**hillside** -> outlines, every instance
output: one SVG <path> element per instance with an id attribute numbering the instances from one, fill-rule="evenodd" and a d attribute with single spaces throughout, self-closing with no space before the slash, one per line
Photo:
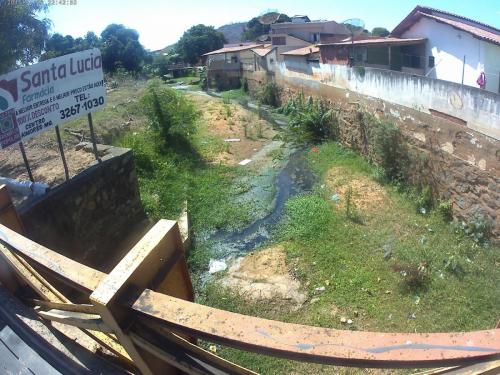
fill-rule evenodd
<path id="1" fill-rule="evenodd" d="M 235 23 L 224 25 L 218 28 L 217 30 L 221 32 L 225 35 L 226 38 L 228 43 L 237 43 L 241 41 L 241 36 L 243 32 L 246 22 L 238 22 L 240 23 Z"/>

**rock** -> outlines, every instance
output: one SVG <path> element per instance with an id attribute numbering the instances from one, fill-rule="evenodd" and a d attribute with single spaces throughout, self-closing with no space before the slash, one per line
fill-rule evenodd
<path id="1" fill-rule="evenodd" d="M 347 318 L 345 317 L 341 317 L 340 320 L 340 322 L 344 324 L 347 323 Z"/>

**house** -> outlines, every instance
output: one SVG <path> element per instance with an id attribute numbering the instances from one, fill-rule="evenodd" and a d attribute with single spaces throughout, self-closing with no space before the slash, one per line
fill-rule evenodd
<path id="1" fill-rule="evenodd" d="M 426 38 L 362 37 L 362 39 L 350 38 L 341 41 L 319 44 L 321 62 L 324 64 L 333 64 L 342 65 L 361 66 L 400 71 L 405 73 L 423 75 L 425 74 L 425 62 L 422 56 L 425 50 Z"/>
<path id="2" fill-rule="evenodd" d="M 312 67 L 319 67 L 320 59 L 320 51 L 319 47 L 313 46 L 307 46 L 301 48 L 285 52 L 282 53 L 282 63 L 287 70 L 293 72 L 312 75 Z"/>
<path id="3" fill-rule="evenodd" d="M 271 45 L 261 48 L 254 48 L 251 50 L 253 53 L 253 67 L 247 70 L 258 71 L 275 71 L 277 64 L 277 49 Z M 243 66 L 248 67 L 248 63 Z"/>
<path id="4" fill-rule="evenodd" d="M 253 71 L 260 67 L 267 67 L 267 56 L 272 49 L 270 44 L 246 42 L 230 46 L 225 46 L 218 50 L 212 51 L 203 55 L 206 60 L 207 75 L 207 79 L 209 87 L 216 86 L 218 90 L 235 88 L 239 87 L 241 83 L 242 73 L 245 70 Z"/>
<path id="5" fill-rule="evenodd" d="M 479 88 L 477 81 L 483 71 L 486 77 L 486 84 L 485 89 L 496 93 L 500 93 L 500 30 L 496 28 L 473 20 L 466 17 L 427 7 L 418 6 L 394 28 L 390 37 L 405 38 L 423 38 L 427 40 L 423 51 L 419 52 L 425 61 L 424 74 L 429 77 L 460 83 Z"/>
<path id="6" fill-rule="evenodd" d="M 341 38 L 345 38 L 351 34 L 344 26 L 334 21 L 323 21 L 325 20 L 312 21 L 306 16 L 302 16 L 298 15 L 291 18 L 291 22 L 278 23 L 272 24 L 270 30 L 271 42 L 273 46 L 277 48 L 277 57 L 281 62 L 283 54 L 281 53 L 316 44 L 320 42 L 322 38 L 330 38 L 334 37 Z"/>

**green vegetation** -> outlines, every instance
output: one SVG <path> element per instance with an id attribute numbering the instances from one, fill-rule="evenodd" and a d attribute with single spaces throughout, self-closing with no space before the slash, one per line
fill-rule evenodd
<path id="1" fill-rule="evenodd" d="M 303 93 L 292 98 L 278 110 L 280 112 L 290 117 L 289 127 L 295 138 L 299 143 L 308 142 L 318 142 L 330 138 L 335 138 L 337 130 L 338 124 L 332 108 L 329 104 L 321 100 L 314 100 L 311 96 L 306 100 Z"/>
<path id="2" fill-rule="evenodd" d="M 46 41 L 48 37 L 48 30 L 50 26 L 50 20 L 42 17 L 48 8 L 47 4 L 41 1 L 0 1 L 0 74 L 4 74 L 11 70 L 15 69 L 17 64 L 25 65 L 35 62 L 41 55 Z"/>
<path id="3" fill-rule="evenodd" d="M 158 80 L 154 80 L 149 83 L 144 95 L 141 99 L 141 104 L 146 115 L 149 119 L 149 124 L 153 131 L 158 133 L 162 137 L 165 142 L 187 142 L 189 136 L 195 132 L 196 128 L 195 123 L 199 117 L 199 113 L 191 101 L 187 100 L 184 96 L 173 89 L 164 85 Z"/>
<path id="4" fill-rule="evenodd" d="M 222 48 L 226 40 L 223 34 L 215 30 L 213 26 L 206 26 L 202 24 L 192 26 L 192 27 L 186 31 L 177 43 L 175 48 L 180 57 L 183 61 L 191 64 L 195 64 L 199 62 L 203 54 Z"/>
<path id="5" fill-rule="evenodd" d="M 82 38 L 74 38 L 69 35 L 63 36 L 57 33 L 53 34 L 48 40 L 45 47 L 45 51 L 42 56 L 42 60 L 46 60 L 52 58 L 96 47 L 101 49 L 103 64 L 103 69 L 108 73 L 114 73 L 121 70 L 135 73 L 140 72 L 144 63 L 150 63 L 151 57 L 146 51 L 139 41 L 139 35 L 137 31 L 126 27 L 120 24 L 110 24 L 102 31 L 100 38 L 94 32 L 89 32 Z"/>
<path id="6" fill-rule="evenodd" d="M 330 198 L 335 191 L 328 185 L 311 193 L 295 197 L 287 203 L 287 218 L 275 235 L 275 241 L 283 245 L 286 250 L 289 267 L 301 281 L 310 298 L 299 310 L 293 311 L 268 304 L 243 302 L 231 293 L 210 285 L 200 298 L 203 302 L 223 309 L 291 322 L 344 329 L 413 332 L 457 331 L 494 328 L 500 306 L 500 289 L 490 287 L 500 282 L 499 250 L 478 245 L 474 240 L 455 230 L 454 226 L 443 219 L 439 209 L 423 215 L 415 210 L 416 202 L 391 185 L 382 186 L 385 197 L 381 204 L 358 209 L 363 216 L 363 222 L 353 221 Z M 319 145 L 316 152 L 310 151 L 308 158 L 311 165 L 327 184 L 331 168 L 341 168 L 346 185 L 362 178 L 369 178 L 376 184 L 374 177 L 378 174 L 376 168 L 354 153 L 332 142 Z M 220 354 L 233 361 L 265 374 L 280 373 L 306 373 L 314 370 L 323 373 L 338 374 L 348 370 L 336 368 L 306 365 L 220 347 Z M 340 322 L 341 316 L 354 320 L 351 326 Z M 325 292 L 319 293 L 314 290 L 320 286 L 325 286 Z"/>
<path id="7" fill-rule="evenodd" d="M 268 105 L 274 107 L 278 107 L 280 104 L 281 89 L 276 82 L 272 81 L 267 83 L 261 88 L 257 94 L 257 98 L 261 104 Z"/>
<path id="8" fill-rule="evenodd" d="M 236 89 L 224 91 L 221 94 L 222 99 L 226 101 L 232 101 L 230 100 L 238 101 L 244 99 L 248 99 L 248 95 L 241 87 L 240 89 Z"/>
<path id="9" fill-rule="evenodd" d="M 240 193 L 234 181 L 241 173 L 235 168 L 206 162 L 214 155 L 223 151 L 227 145 L 221 140 L 210 135 L 204 123 L 199 120 L 198 113 L 189 99 L 158 81 L 151 81 L 146 89 L 140 101 L 149 120 L 149 129 L 126 135 L 117 143 L 123 147 L 128 147 L 134 150 L 142 199 L 147 212 L 154 221 L 163 218 L 177 219 L 184 201 L 188 200 L 188 207 L 194 230 L 198 232 L 226 227 L 238 227 L 249 220 L 246 208 L 236 204 L 233 198 Z"/>

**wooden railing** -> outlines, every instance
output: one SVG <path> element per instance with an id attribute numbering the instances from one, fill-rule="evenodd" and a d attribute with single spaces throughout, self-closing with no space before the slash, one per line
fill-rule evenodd
<path id="1" fill-rule="evenodd" d="M 195 374 L 214 374 L 214 369 L 231 374 L 252 374 L 253 372 L 231 363 L 196 345 L 196 339 L 200 338 L 243 350 L 295 360 L 345 366 L 395 368 L 410 368 L 454 366 L 446 370 L 469 372 L 472 364 L 483 373 L 500 367 L 500 330 L 496 329 L 472 332 L 443 333 L 388 333 L 347 331 L 280 322 L 225 311 L 193 303 L 193 292 L 186 264 L 183 246 L 178 226 L 175 221 L 161 220 L 137 243 L 108 275 L 76 262 L 22 236 L 22 226 L 4 190 L 0 190 L 0 232 L 0 282 L 15 292 L 21 285 L 28 285 L 38 297 L 30 300 L 42 318 L 79 327 L 123 361 L 124 365 L 133 366 L 143 374 L 172 374 L 180 371 Z M 72 289 L 79 303 L 75 303 L 63 295 L 59 289 Z"/>

